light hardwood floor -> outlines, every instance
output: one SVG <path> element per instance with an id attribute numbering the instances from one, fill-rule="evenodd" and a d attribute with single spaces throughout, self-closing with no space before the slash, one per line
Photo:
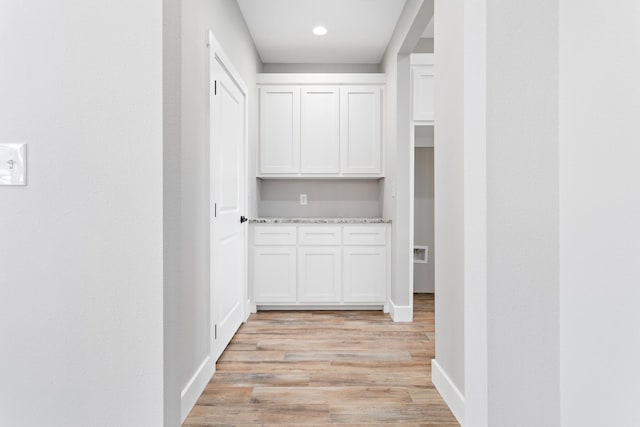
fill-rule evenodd
<path id="1" fill-rule="evenodd" d="M 242 326 L 217 364 L 216 374 L 185 421 L 185 426 L 284 426 L 288 425 L 319 426 L 337 425 L 360 426 L 394 425 L 406 427 L 459 425 L 432 384 L 430 362 L 434 355 L 434 303 L 432 295 L 417 294 L 414 301 L 414 323 L 393 323 L 389 316 L 379 311 L 330 311 L 260 312 L 251 316 L 248 322 Z"/>

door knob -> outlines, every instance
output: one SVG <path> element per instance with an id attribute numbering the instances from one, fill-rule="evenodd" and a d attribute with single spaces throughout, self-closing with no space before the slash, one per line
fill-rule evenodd
<path id="1" fill-rule="evenodd" d="M 241 216 L 240 218 L 240 222 L 241 224 L 248 221 L 248 220 L 245 216 Z"/>

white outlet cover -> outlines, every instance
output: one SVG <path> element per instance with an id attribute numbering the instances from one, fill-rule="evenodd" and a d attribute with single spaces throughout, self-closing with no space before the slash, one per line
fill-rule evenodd
<path id="1" fill-rule="evenodd" d="M 26 144 L 0 144 L 0 186 L 21 186 L 26 185 Z"/>
<path id="2" fill-rule="evenodd" d="M 305 194 L 300 194 L 300 205 L 307 205 L 307 195 Z"/>

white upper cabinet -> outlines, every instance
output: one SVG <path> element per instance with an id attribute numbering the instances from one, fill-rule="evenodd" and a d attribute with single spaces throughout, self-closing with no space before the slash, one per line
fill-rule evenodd
<path id="1" fill-rule="evenodd" d="M 382 95 L 385 82 L 385 74 L 259 74 L 260 102 L 259 164 L 258 176 L 263 178 L 294 177 L 308 178 L 321 177 L 350 177 L 378 178 L 383 176 L 383 132 Z"/>
<path id="2" fill-rule="evenodd" d="M 283 174 L 298 173 L 300 169 L 300 88 L 292 86 L 278 86 L 260 88 L 260 172 L 267 174 Z"/>
<path id="3" fill-rule="evenodd" d="M 413 100 L 412 104 L 413 114 L 412 112 L 414 122 L 421 122 L 428 124 L 434 122 L 434 69 L 433 54 L 412 54 L 411 61 L 412 96 Z"/>
<path id="4" fill-rule="evenodd" d="M 343 174 L 364 175 L 370 174 L 374 175 L 382 173 L 382 112 L 381 106 L 382 88 L 367 86 L 349 86 L 341 88 L 341 170 Z"/>
<path id="5" fill-rule="evenodd" d="M 300 173 L 305 174 L 338 174 L 340 167 L 339 161 L 340 151 L 340 95 L 339 88 L 318 86 L 316 87 L 303 87 L 301 91 L 301 134 L 300 141 L 301 164 Z"/>

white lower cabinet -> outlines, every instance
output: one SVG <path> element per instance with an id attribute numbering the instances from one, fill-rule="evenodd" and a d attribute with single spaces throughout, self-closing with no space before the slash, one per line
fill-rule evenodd
<path id="1" fill-rule="evenodd" d="M 386 250 L 384 246 L 345 246 L 343 249 L 343 278 L 344 302 L 378 302 L 385 299 L 386 283 Z"/>
<path id="2" fill-rule="evenodd" d="M 279 303 L 281 302 L 296 303 L 296 248 L 285 246 L 257 246 L 253 248 L 253 269 L 252 273 L 253 281 L 253 289 L 254 299 L 256 303 Z"/>
<path id="3" fill-rule="evenodd" d="M 388 246 L 390 226 L 385 224 L 339 225 L 332 224 L 272 225 L 252 224 L 250 275 L 253 303 L 257 305 L 304 306 L 332 306 L 383 305 L 387 303 L 389 260 Z"/>
<path id="4" fill-rule="evenodd" d="M 322 246 L 320 247 L 298 247 L 298 301 L 303 302 L 308 302 L 339 303 L 341 300 L 341 247 L 332 247 Z"/>

